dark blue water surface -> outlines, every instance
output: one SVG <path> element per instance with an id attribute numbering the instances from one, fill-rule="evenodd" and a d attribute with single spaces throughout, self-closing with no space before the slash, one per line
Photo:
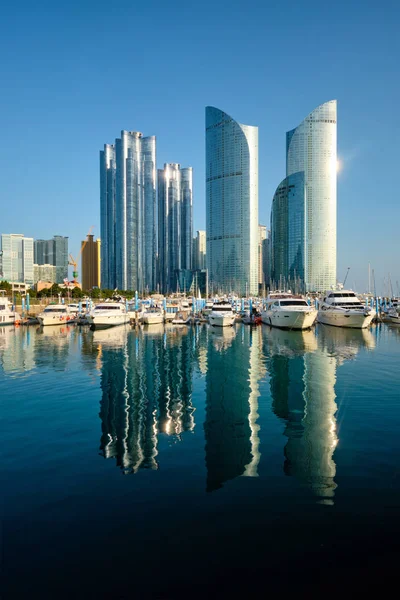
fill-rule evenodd
<path id="1" fill-rule="evenodd" d="M 4 598 L 126 598 L 269 597 L 271 593 L 304 595 L 350 593 L 349 582 L 359 591 L 381 590 L 397 573 L 399 556 L 400 454 L 400 328 L 381 325 L 365 332 L 320 326 L 313 332 L 287 332 L 264 327 L 215 330 L 206 326 L 187 328 L 155 326 L 134 331 L 123 327 L 95 332 L 77 328 L 0 328 L 1 465 Z"/>

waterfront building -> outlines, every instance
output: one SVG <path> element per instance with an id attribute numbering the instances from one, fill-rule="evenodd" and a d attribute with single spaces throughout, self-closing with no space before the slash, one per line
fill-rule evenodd
<path id="1" fill-rule="evenodd" d="M 272 270 L 272 278 L 275 283 L 286 281 L 289 287 L 297 286 L 308 291 L 323 291 L 336 286 L 336 236 L 337 174 L 337 106 L 334 100 L 318 106 L 298 127 L 286 133 L 286 177 L 278 187 L 274 197 L 271 216 Z"/>
<path id="2" fill-rule="evenodd" d="M 53 284 L 56 283 L 56 266 L 49 264 L 34 264 L 34 283 L 36 286 L 38 282 L 45 282 Z"/>
<path id="3" fill-rule="evenodd" d="M 186 273 L 192 270 L 192 191 L 193 187 L 191 167 L 183 168 L 177 163 L 164 164 L 164 169 L 158 169 L 158 276 L 161 292 L 166 293 L 182 290 L 180 282 L 183 276 L 186 282 Z"/>
<path id="4" fill-rule="evenodd" d="M 101 251 L 101 244 L 100 239 L 94 240 L 94 235 L 88 235 L 86 240 L 81 243 L 81 258 L 82 288 L 85 290 L 90 290 L 94 288 L 101 288 L 101 280 L 100 269 L 101 261 L 100 257 Z"/>
<path id="5" fill-rule="evenodd" d="M 116 285 L 116 179 L 116 168 L 115 145 L 105 144 L 104 150 L 100 151 L 100 233 L 102 242 L 101 245 L 101 281 L 104 288 L 111 289 L 115 289 Z"/>
<path id="6" fill-rule="evenodd" d="M 56 267 L 55 282 L 59 284 L 63 282 L 65 278 L 68 278 L 68 237 L 65 236 L 55 235 L 52 239 L 48 240 L 39 239 L 34 241 L 34 263 L 38 265 L 52 265 Z"/>
<path id="7" fill-rule="evenodd" d="M 1 234 L 1 242 L 0 253 L 2 258 L 1 263 L 0 280 L 5 280 L 11 283 L 23 283 L 29 285 L 33 285 L 34 281 L 34 247 L 33 238 L 26 237 L 22 234 Z"/>
<path id="8" fill-rule="evenodd" d="M 139 132 L 122 130 L 120 138 L 116 139 L 115 145 L 105 145 L 104 150 L 100 152 L 100 206 L 103 273 L 103 286 L 111 288 L 115 286 L 120 289 L 139 290 L 141 293 L 154 290 L 156 283 L 156 224 L 157 220 L 156 207 L 156 140 L 155 136 L 145 137 Z"/>
<path id="9" fill-rule="evenodd" d="M 206 230 L 198 230 L 195 237 L 193 239 L 193 253 L 192 268 L 195 270 L 206 270 Z"/>
<path id="10" fill-rule="evenodd" d="M 214 107 L 206 107 L 206 219 L 207 241 L 207 265 L 211 290 L 225 292 L 234 291 L 239 294 L 258 295 L 258 127 L 244 125 L 237 122 L 224 112 Z"/>
<path id="11" fill-rule="evenodd" d="M 262 242 L 262 258 L 263 280 L 266 288 L 270 288 L 271 268 L 271 233 L 268 229 L 266 237 Z"/>
<path id="12" fill-rule="evenodd" d="M 259 225 L 258 228 L 258 287 L 260 292 L 265 282 L 263 267 L 263 242 L 267 236 L 267 227 L 264 225 Z"/>

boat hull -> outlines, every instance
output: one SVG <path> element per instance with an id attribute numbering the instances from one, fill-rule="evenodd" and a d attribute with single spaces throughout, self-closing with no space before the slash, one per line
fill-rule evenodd
<path id="1" fill-rule="evenodd" d="M 147 325 L 160 324 L 164 322 L 164 318 L 162 314 L 144 314 L 142 318 L 142 323 Z"/>
<path id="2" fill-rule="evenodd" d="M 64 316 L 57 315 L 51 316 L 42 316 L 39 314 L 37 318 L 41 326 L 55 326 L 60 325 L 71 324 L 75 321 L 72 315 Z"/>
<path id="3" fill-rule="evenodd" d="M 234 324 L 235 320 L 235 315 L 231 314 L 218 314 L 210 313 L 209 316 L 209 321 L 210 325 L 214 326 L 223 327 L 231 326 Z"/>
<path id="4" fill-rule="evenodd" d="M 317 310 L 309 308 L 311 309 L 305 311 L 293 310 L 281 310 L 271 311 L 273 310 L 262 311 L 261 316 L 262 322 L 273 327 L 277 327 L 283 329 L 303 330 L 311 328 L 315 323 L 317 316 Z"/>
<path id="5" fill-rule="evenodd" d="M 128 314 L 123 314 L 119 315 L 98 315 L 94 316 L 88 315 L 86 318 L 88 324 L 90 325 L 91 329 L 104 329 L 120 325 L 128 324 L 130 322 L 130 318 Z"/>
<path id="6" fill-rule="evenodd" d="M 4 326 L 20 324 L 21 320 L 21 316 L 17 313 L 12 313 L 10 314 L 4 315 L 0 315 L 0 326 Z"/>
<path id="7" fill-rule="evenodd" d="M 346 312 L 326 309 L 328 310 L 319 310 L 317 320 L 319 323 L 332 326 L 349 328 L 362 329 L 369 327 L 375 315 L 375 311 L 371 311 L 370 315 L 362 312 Z"/>

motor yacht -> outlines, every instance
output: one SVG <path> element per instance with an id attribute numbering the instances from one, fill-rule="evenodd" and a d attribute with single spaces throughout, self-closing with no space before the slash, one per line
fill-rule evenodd
<path id="1" fill-rule="evenodd" d="M 319 307 L 317 319 L 319 323 L 340 327 L 355 328 L 364 328 L 369 327 L 376 314 L 375 310 L 362 304 L 356 294 L 350 290 L 335 290 L 327 292 L 319 302 Z"/>
<path id="2" fill-rule="evenodd" d="M 106 328 L 125 324 L 130 322 L 130 316 L 126 309 L 126 304 L 122 297 L 112 298 L 97 305 L 88 313 L 86 318 L 92 330 L 100 328 Z"/>
<path id="3" fill-rule="evenodd" d="M 224 327 L 233 325 L 235 321 L 235 313 L 233 312 L 231 304 L 225 300 L 213 302 L 212 310 L 209 314 L 209 323 L 214 326 Z"/>
<path id="4" fill-rule="evenodd" d="M 74 317 L 71 313 L 68 306 L 64 304 L 48 304 L 42 312 L 37 315 L 37 318 L 41 326 L 45 326 L 60 325 L 73 321 Z"/>
<path id="5" fill-rule="evenodd" d="M 211 312 L 213 308 L 213 301 L 207 301 L 203 309 L 202 308 L 202 313 L 204 316 L 208 316 Z"/>
<path id="6" fill-rule="evenodd" d="M 149 306 L 142 314 L 142 323 L 148 325 L 159 324 L 164 322 L 164 316 L 162 308 L 157 306 Z"/>
<path id="7" fill-rule="evenodd" d="M 13 306 L 4 293 L 0 297 L 0 325 L 13 325 L 21 323 L 21 317 L 13 308 Z"/>
<path id="8" fill-rule="evenodd" d="M 271 326 L 286 329 L 302 330 L 310 328 L 315 322 L 317 315 L 317 311 L 314 307 L 309 305 L 306 299 L 300 295 L 295 295 L 288 292 L 279 292 L 275 293 L 271 293 L 266 300 L 266 304 L 264 309 L 261 313 L 262 322 Z"/>
<path id="9" fill-rule="evenodd" d="M 395 307 L 391 307 L 387 313 L 387 322 L 396 324 L 400 324 L 400 316 L 399 309 Z"/>

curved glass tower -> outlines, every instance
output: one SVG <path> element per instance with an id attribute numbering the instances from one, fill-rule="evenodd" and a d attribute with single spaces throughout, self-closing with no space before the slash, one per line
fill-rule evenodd
<path id="1" fill-rule="evenodd" d="M 116 285 L 115 254 L 115 175 L 116 171 L 115 154 L 115 145 L 104 144 L 104 151 L 100 151 L 100 198 L 101 246 L 101 283 L 104 288 L 114 289 Z"/>
<path id="2" fill-rule="evenodd" d="M 303 197 L 304 215 L 304 274 L 306 291 L 323 291 L 336 286 L 336 232 L 337 174 L 337 104 L 335 99 L 321 105 L 311 112 L 300 125 L 286 134 L 286 172 L 287 178 L 301 172 L 304 176 L 304 193 Z"/>
<path id="3" fill-rule="evenodd" d="M 223 111 L 213 107 L 206 107 L 206 218 L 207 240 L 207 262 L 210 290 L 218 292 L 234 291 L 240 294 L 258 295 L 258 127 L 239 124 Z"/>

